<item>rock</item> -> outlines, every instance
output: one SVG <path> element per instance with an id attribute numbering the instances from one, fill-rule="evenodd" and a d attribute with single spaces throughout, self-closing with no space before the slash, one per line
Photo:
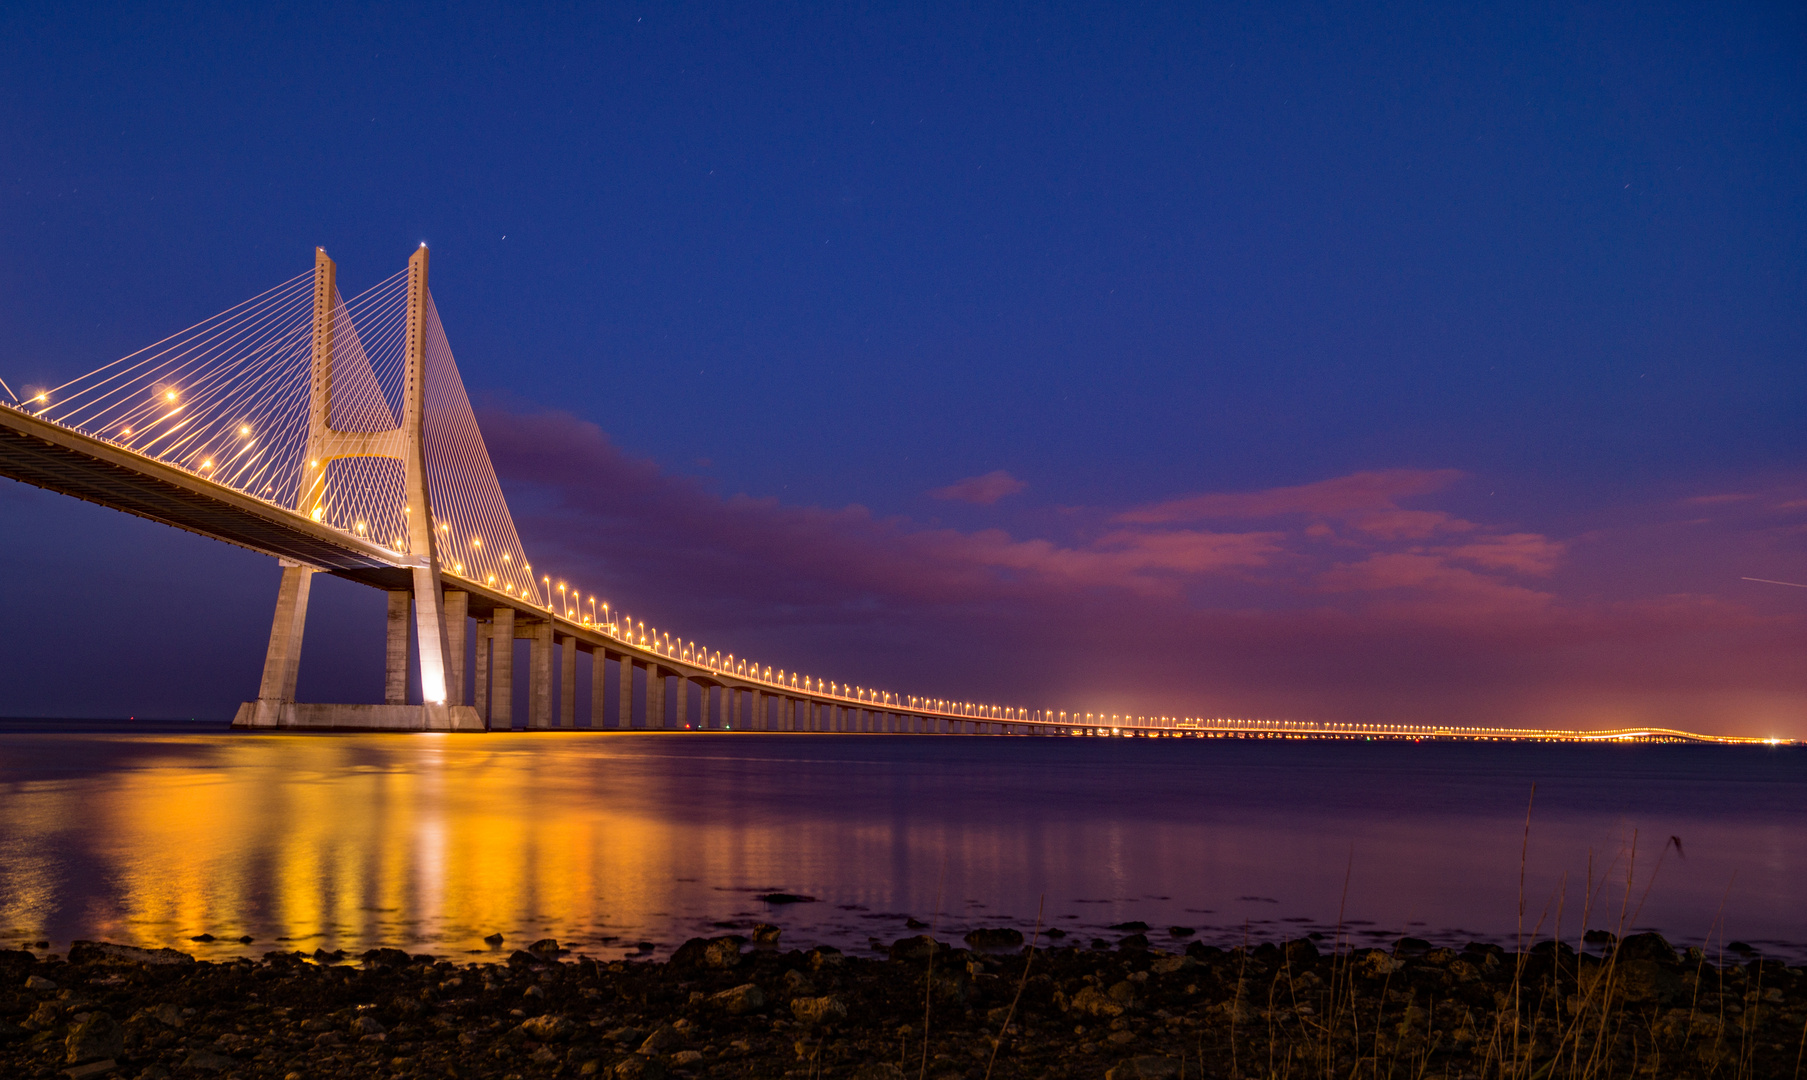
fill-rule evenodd
<path id="1" fill-rule="evenodd" d="M 1179 955 L 1177 956 L 1161 956 L 1151 962 L 1150 971 L 1157 975 L 1166 975 L 1197 966 L 1197 961 L 1189 955 Z"/>
<path id="2" fill-rule="evenodd" d="M 756 948 L 764 949 L 777 948 L 782 932 L 781 928 L 768 923 L 757 923 L 753 928 L 753 943 Z"/>
<path id="3" fill-rule="evenodd" d="M 523 991 L 522 997 L 530 1000 L 543 999 L 545 995 L 544 991 L 537 983 L 529 986 Z"/>
<path id="4" fill-rule="evenodd" d="M 758 986 L 751 982 L 710 995 L 709 1000 L 730 1015 L 740 1015 L 764 1009 L 766 1003 L 765 995 Z"/>
<path id="5" fill-rule="evenodd" d="M 66 1061 L 71 1064 L 123 1056 L 125 1048 L 125 1029 L 106 1012 L 95 1012 L 72 1027 L 65 1041 Z"/>
<path id="6" fill-rule="evenodd" d="M 183 1063 L 184 1068 L 205 1072 L 219 1072 L 232 1066 L 233 1059 L 206 1049 L 197 1049 L 189 1054 Z"/>
<path id="7" fill-rule="evenodd" d="M 702 1060 L 704 1056 L 701 1052 L 693 1050 L 681 1050 L 671 1055 L 670 1059 L 673 1064 L 679 1067 L 689 1066 Z"/>
<path id="8" fill-rule="evenodd" d="M 1051 941 L 1064 939 L 1067 935 L 1066 931 L 1058 927 L 1047 929 L 1043 935 Z"/>
<path id="9" fill-rule="evenodd" d="M 493 948 L 500 947 L 504 942 L 504 936 L 500 933 L 493 933 L 482 939 L 485 943 Z"/>
<path id="10" fill-rule="evenodd" d="M 782 892 L 756 894 L 755 898 L 769 904 L 776 905 L 817 902 L 817 898 L 812 896 Z"/>
<path id="11" fill-rule="evenodd" d="M 1144 934 L 1136 933 L 1124 937 L 1118 943 L 1118 949 L 1135 951 L 1146 950 L 1149 946 L 1148 938 Z"/>
<path id="12" fill-rule="evenodd" d="M 101 1076 L 112 1071 L 117 1068 L 117 1062 L 113 1059 L 109 1058 L 76 1066 L 65 1070 L 64 1075 L 74 1080 L 86 1080 L 86 1078 Z"/>
<path id="13" fill-rule="evenodd" d="M 1171 1058 L 1152 1055 L 1146 1055 L 1128 1059 L 1106 1072 L 1106 1080 L 1176 1080 L 1180 1074 L 1180 1063 Z"/>
<path id="14" fill-rule="evenodd" d="M 841 964 L 846 959 L 838 948 L 823 945 L 811 949 L 808 954 L 810 965 L 813 970 L 819 971 L 826 966 Z"/>
<path id="15" fill-rule="evenodd" d="M 254 943 L 254 938 L 249 935 L 242 935 L 236 940 L 242 945 L 248 945 Z"/>
<path id="16" fill-rule="evenodd" d="M 141 1010 L 130 1019 L 142 1019 L 155 1021 L 171 1028 L 182 1028 L 184 1020 L 178 1007 L 171 1003 L 165 1002 Z"/>
<path id="17" fill-rule="evenodd" d="M 852 1073 L 852 1080 L 905 1080 L 906 1074 L 898 1065 L 887 1062 L 862 1065 Z"/>
<path id="18" fill-rule="evenodd" d="M 793 1016 L 803 1023 L 813 1025 L 829 1023 L 847 1017 L 847 1006 L 837 997 L 830 995 L 818 997 L 804 997 L 794 998 L 790 1004 Z"/>
<path id="19" fill-rule="evenodd" d="M 1108 928 L 1114 931 L 1130 933 L 1138 933 L 1147 931 L 1150 927 L 1145 922 L 1137 921 L 1130 921 L 1109 926 Z"/>
<path id="20" fill-rule="evenodd" d="M 654 1056 L 664 1053 L 682 1041 L 682 1035 L 670 1024 L 660 1026 L 647 1036 L 638 1048 L 637 1053 L 643 1055 Z"/>
<path id="21" fill-rule="evenodd" d="M 214 936 L 208 933 L 201 933 L 203 934 L 193 936 L 190 940 L 199 943 L 210 943 L 216 940 Z"/>
<path id="22" fill-rule="evenodd" d="M 563 1014 L 545 1014 L 527 1020 L 520 1024 L 518 1030 L 542 1042 L 548 1042 L 568 1039 L 577 1029 L 576 1023 Z"/>
<path id="23" fill-rule="evenodd" d="M 620 1061 L 613 1067 L 612 1071 L 617 1080 L 662 1080 L 666 1075 L 666 1070 L 663 1064 L 656 1059 L 635 1055 Z"/>
<path id="24" fill-rule="evenodd" d="M 102 963 L 158 965 L 191 965 L 195 963 L 194 956 L 170 948 L 150 949 L 107 943 L 79 941 L 70 946 L 69 963 L 86 964 Z"/>
<path id="25" fill-rule="evenodd" d="M 539 1065 L 553 1065 L 559 1062 L 560 1058 L 558 1054 L 549 1047 L 541 1046 L 528 1056 L 530 1060 Z"/>
<path id="26" fill-rule="evenodd" d="M 1069 1010 L 1102 1019 L 1114 1018 L 1122 1015 L 1125 1010 L 1124 1005 L 1101 991 L 1095 986 L 1086 986 L 1073 995 L 1069 1004 Z"/>
<path id="27" fill-rule="evenodd" d="M 1178 939 L 1190 938 L 1196 934 L 1196 929 L 1191 927 L 1177 926 L 1171 926 L 1168 931 L 1171 938 Z"/>
<path id="28" fill-rule="evenodd" d="M 1427 940 L 1410 936 L 1398 938 L 1394 948 L 1395 956 L 1421 956 L 1429 952 L 1433 945 Z"/>
<path id="29" fill-rule="evenodd" d="M 672 955 L 670 963 L 677 967 L 725 968 L 737 965 L 740 961 L 740 947 L 744 939 L 734 935 L 713 938 L 692 938 L 683 943 Z"/>
<path id="30" fill-rule="evenodd" d="M 27 976 L 24 985 L 26 989 L 36 991 L 54 991 L 58 988 L 55 982 L 47 978 L 36 975 Z"/>
<path id="31" fill-rule="evenodd" d="M 1254 1023 L 1262 1019 L 1262 1014 L 1251 1006 L 1246 1001 L 1233 999 L 1223 1003 L 1218 1009 L 1233 1023 L 1239 1025 L 1245 1025 Z"/>
<path id="32" fill-rule="evenodd" d="M 1359 952 L 1356 963 L 1361 974 L 1371 978 L 1378 978 L 1388 976 L 1400 970 L 1404 965 L 1403 961 L 1381 950 L 1365 950 Z"/>
<path id="33" fill-rule="evenodd" d="M 323 949 L 316 949 L 312 957 L 317 963 L 330 965 L 342 961 L 346 955 L 343 949 L 339 949 L 328 952 Z"/>
<path id="34" fill-rule="evenodd" d="M 639 1043 L 645 1036 L 645 1032 L 641 1029 L 634 1027 L 619 1027 L 606 1032 L 602 1037 L 607 1041 L 623 1044 Z"/>
<path id="35" fill-rule="evenodd" d="M 966 934 L 964 940 L 968 946 L 976 950 L 994 950 L 1017 949 L 1023 945 L 1024 939 L 1020 931 L 1010 928 L 978 928 Z"/>
<path id="36" fill-rule="evenodd" d="M 1679 963 L 1675 949 L 1659 933 L 1647 932 L 1629 936 L 1620 941 L 1615 952 L 1619 961 L 1644 960 L 1670 964 Z"/>
<path id="37" fill-rule="evenodd" d="M 929 928 L 929 924 L 921 921 L 913 917 L 907 917 L 905 922 L 906 928 L 919 930 Z"/>
<path id="38" fill-rule="evenodd" d="M 408 954 L 401 950 L 393 948 L 376 948 L 367 951 L 362 955 L 361 960 L 366 967 L 377 968 L 390 968 L 406 966 L 410 961 Z"/>
<path id="39" fill-rule="evenodd" d="M 945 950 L 946 946 L 927 935 L 918 935 L 913 937 L 901 939 L 893 943 L 888 950 L 889 959 L 894 961 L 924 959 Z"/>
<path id="40" fill-rule="evenodd" d="M 784 991 L 792 996 L 815 996 L 817 991 L 813 982 L 801 972 L 794 969 L 786 970 L 783 977 Z"/>
<path id="41" fill-rule="evenodd" d="M 358 1016 L 350 1023 L 350 1033 L 360 1037 L 364 1036 L 384 1034 L 387 1029 L 374 1016 L 367 1013 Z"/>
<path id="42" fill-rule="evenodd" d="M 1682 995 L 1685 986 L 1678 975 L 1652 959 L 1636 959 L 1622 962 L 1618 965 L 1618 982 L 1627 1002 L 1669 1004 Z M 1631 942 L 1634 938 L 1626 938 L 1623 944 Z"/>
<path id="43" fill-rule="evenodd" d="M 547 938 L 536 941 L 527 947 L 527 951 L 539 958 L 545 960 L 556 959 L 562 950 L 556 939 Z"/>
<path id="44" fill-rule="evenodd" d="M 1282 952 L 1287 963 L 1294 966 L 1314 964 L 1321 956 L 1314 943 L 1309 938 L 1299 938 L 1285 943 Z"/>

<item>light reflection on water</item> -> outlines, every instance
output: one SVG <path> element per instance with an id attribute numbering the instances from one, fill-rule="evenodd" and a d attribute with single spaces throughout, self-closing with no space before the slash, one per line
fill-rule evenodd
<path id="1" fill-rule="evenodd" d="M 1177 924 L 1219 943 L 1334 932 L 1339 916 L 1360 935 L 1511 941 L 1518 928 L 1518 882 L 1526 800 L 1536 780 L 1524 923 L 1578 939 L 1592 858 L 1592 926 L 1617 927 L 1630 871 L 1632 925 L 1657 927 L 1681 944 L 1739 939 L 1799 960 L 1807 933 L 1807 754 L 1786 748 L 1377 745 L 1188 741 L 552 733 L 348 736 L 0 733 L 0 944 L 92 938 L 185 949 L 205 956 L 387 945 L 445 956 L 484 949 L 483 936 L 500 931 L 511 948 L 551 935 L 594 955 L 636 954 L 642 940 L 659 956 L 686 937 L 774 921 L 791 944 L 829 943 L 854 951 L 907 934 L 905 916 L 933 923 L 944 938 L 983 924 L 1032 928 L 1037 912 L 1083 941 L 1129 919 L 1147 922 L 1157 946 Z M 771 907 L 753 897 L 771 889 L 817 896 L 822 902 Z"/>

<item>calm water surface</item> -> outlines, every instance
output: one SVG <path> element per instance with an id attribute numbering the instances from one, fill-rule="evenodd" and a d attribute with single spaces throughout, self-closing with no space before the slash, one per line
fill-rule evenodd
<path id="1" fill-rule="evenodd" d="M 486 949 L 483 937 L 501 931 L 511 948 L 550 935 L 594 956 L 661 955 L 687 937 L 769 921 L 784 927 L 786 943 L 862 951 L 904 935 L 911 916 L 953 937 L 982 924 L 1033 928 L 1038 914 L 1076 939 L 1119 936 L 1108 925 L 1140 919 L 1158 945 L 1176 925 L 1221 944 L 1347 930 L 1379 941 L 1406 933 L 1439 941 L 1512 940 L 1519 925 L 1520 855 L 1533 782 L 1524 925 L 1574 940 L 1583 925 L 1656 927 L 1680 945 L 1742 941 L 1798 961 L 1807 955 L 1807 757 L 1795 748 L 1618 747 L 586 733 L 315 736 L 23 730 L 0 730 L 0 936 L 0 944 L 89 938 L 181 948 L 203 956 L 389 945 L 447 956 Z M 769 890 L 813 895 L 819 902 L 771 906 L 754 897 Z"/>

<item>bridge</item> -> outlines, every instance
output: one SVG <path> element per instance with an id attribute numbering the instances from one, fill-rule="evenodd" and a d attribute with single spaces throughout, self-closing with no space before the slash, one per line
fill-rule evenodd
<path id="1" fill-rule="evenodd" d="M 0 474 L 275 557 L 282 571 L 258 695 L 240 706 L 232 725 L 248 729 L 483 731 L 513 728 L 514 681 L 525 679 L 529 730 L 577 727 L 577 667 L 589 657 L 589 729 L 1385 740 L 1764 741 L 1703 736 L 1663 728 L 1569 731 L 1071 713 L 907 695 L 808 676 L 683 640 L 533 567 L 516 531 L 428 286 L 429 250 L 422 244 L 401 271 L 348 300 L 338 290 L 336 264 L 320 249 L 311 270 L 147 347 L 52 389 L 15 391 L 0 381 Z M 295 701 L 311 583 L 322 572 L 384 590 L 388 597 L 384 703 L 322 704 Z M 529 641 L 527 668 L 516 676 L 514 641 Z M 412 650 L 422 701 L 407 700 Z"/>

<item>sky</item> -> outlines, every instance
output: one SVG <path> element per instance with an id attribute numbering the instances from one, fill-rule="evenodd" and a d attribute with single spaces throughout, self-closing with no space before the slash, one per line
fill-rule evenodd
<path id="1" fill-rule="evenodd" d="M 397 271 L 420 242 L 432 246 L 432 290 L 528 551 L 538 564 L 676 634 L 789 670 L 893 691 L 1038 708 L 1170 715 L 1596 727 L 1659 724 L 1713 732 L 1807 738 L 1807 590 L 1743 579 L 1807 582 L 1807 13 L 1788 4 L 654 5 L 16 5 L 0 13 L 0 377 L 15 388 L 57 385 L 304 271 L 325 246 L 348 295 Z M 277 582 L 272 559 L 0 480 L 0 552 L 12 614 L 0 624 L 0 715 L 225 717 L 255 690 Z M 381 684 L 382 596 L 336 580 L 317 588 L 300 684 L 308 700 L 377 700 Z"/>

